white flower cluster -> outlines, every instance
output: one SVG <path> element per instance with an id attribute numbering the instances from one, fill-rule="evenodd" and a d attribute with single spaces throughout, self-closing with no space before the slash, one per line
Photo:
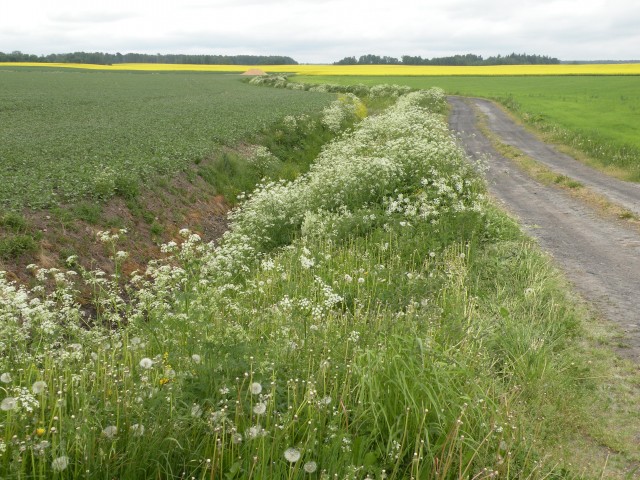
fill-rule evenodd
<path id="1" fill-rule="evenodd" d="M 405 95 L 411 91 L 411 87 L 391 84 L 379 84 L 371 87 L 369 91 L 369 96 L 373 98 L 380 97 L 389 97 L 396 98 Z"/>
<path id="2" fill-rule="evenodd" d="M 466 160 L 464 154 L 450 134 L 442 118 L 421 105 L 427 104 L 439 111 L 445 102 L 441 89 L 408 93 L 399 99 L 396 105 L 383 114 L 363 120 L 355 131 L 340 138 L 325 147 L 308 173 L 291 182 L 278 181 L 261 184 L 240 207 L 230 214 L 231 228 L 225 235 L 221 243 L 207 258 L 205 269 L 211 277 L 233 279 L 240 272 L 250 270 L 261 257 L 261 253 L 291 241 L 292 232 L 299 231 L 306 219 L 307 232 L 317 212 L 334 213 L 356 209 L 365 204 L 380 203 L 401 191 L 421 191 L 423 196 L 419 202 L 426 203 L 422 209 L 436 215 L 433 204 L 437 206 L 436 198 L 447 197 L 447 206 L 452 204 L 448 195 L 449 190 L 455 193 L 456 209 L 472 207 L 483 198 L 474 192 L 481 190 L 478 177 Z"/>
<path id="3" fill-rule="evenodd" d="M 316 249 L 317 244 L 336 245 L 337 230 L 350 232 L 353 225 L 366 228 L 398 224 L 404 232 L 421 222 L 437 222 L 441 215 L 480 210 L 483 204 L 481 181 L 456 144 L 438 113 L 444 108 L 444 96 L 440 90 L 402 94 L 394 107 L 377 116 L 364 119 L 356 128 L 326 146 L 308 173 L 291 182 L 277 181 L 261 184 L 230 217 L 232 226 L 217 245 L 204 244 L 199 236 L 186 229 L 179 231 L 181 239 L 161 247 L 168 258 L 150 263 L 146 271 L 132 274 L 128 290 L 104 272 L 80 272 L 77 278 L 69 272 L 34 268 L 38 286 L 29 290 L 6 281 L 0 272 L 0 392 L 0 413 L 12 419 L 53 407 L 53 402 L 64 402 L 71 384 L 76 391 L 79 386 L 113 378 L 113 387 L 128 405 L 142 405 L 165 396 L 171 405 L 184 379 L 197 375 L 200 370 L 219 369 L 218 360 L 199 349 L 204 343 L 245 344 L 249 330 L 271 316 L 286 318 L 288 324 L 268 333 L 271 341 L 281 343 L 289 356 L 308 347 L 309 339 L 325 337 L 331 318 L 358 318 L 366 305 L 357 295 L 371 286 L 398 279 L 385 270 L 384 257 L 392 240 L 386 237 L 362 255 L 362 261 L 346 268 L 327 251 Z M 246 419 L 225 410 L 230 403 L 214 407 L 206 402 L 184 403 L 186 415 L 180 422 L 208 423 L 215 434 L 221 426 L 229 428 L 231 444 L 259 441 L 298 419 L 293 412 L 281 411 L 271 392 L 278 390 L 245 374 L 246 383 L 218 386 L 219 395 L 246 400 Z M 153 435 L 154 425 L 138 415 L 114 424 L 105 416 L 94 429 L 101 442 Z M 342 402 L 336 391 L 324 391 L 308 381 L 305 399 L 320 412 L 337 417 Z M 319 465 L 309 457 L 309 446 L 297 443 L 284 452 L 284 458 L 309 474 L 315 472 Z M 369 334 L 367 329 L 345 323 L 343 336 L 351 351 L 364 350 Z M 23 387 L 25 366 L 45 364 L 56 370 L 74 372 L 67 384 L 64 376 L 40 374 Z M 89 286 L 97 295 L 95 319 L 76 302 L 77 291 Z M 326 353 L 319 357 L 318 368 L 327 378 L 342 368 L 341 361 Z M 53 471 L 61 472 L 81 459 L 67 458 L 62 450 L 48 454 Z M 123 231 L 98 233 L 98 240 L 112 247 L 115 262 L 125 257 L 114 247 Z M 427 300 L 410 299 L 400 313 L 405 315 L 427 306 Z M 353 115 L 359 109 L 356 97 L 348 95 L 339 103 Z M 424 282 L 421 272 L 407 271 L 400 281 Z M 179 333 L 183 325 L 203 338 L 186 338 Z M 300 128 L 302 120 L 293 116 L 284 121 L 290 128 Z M 305 320 L 305 336 L 288 325 Z M 338 437 L 343 451 L 351 450 L 350 438 Z M 302 290 L 296 272 L 312 279 Z M 364 268 L 370 254 L 375 268 Z M 258 150 L 257 155 L 269 158 L 270 151 Z M 250 306 L 239 301 L 250 297 Z"/>
<path id="4" fill-rule="evenodd" d="M 81 272 L 78 279 L 74 272 L 32 267 L 40 284 L 30 290 L 8 282 L 0 272 L 0 358 L 15 358 L 25 362 L 38 361 L 26 346 L 33 340 L 58 346 L 52 350 L 59 361 L 76 362 L 85 354 L 57 342 L 60 337 L 71 338 L 88 349 L 100 339 L 99 330 L 81 328 L 87 321 L 86 313 L 76 300 L 79 280 L 99 294 L 95 301 L 104 324 L 118 325 L 124 319 L 132 325 L 152 313 L 158 318 L 179 309 L 179 293 L 187 288 L 207 292 L 200 301 L 220 304 L 230 312 L 235 308 L 233 302 L 224 298 L 238 294 L 238 282 L 246 273 L 264 262 L 265 268 L 271 264 L 267 254 L 272 248 L 289 244 L 300 232 L 305 237 L 331 238 L 336 229 L 350 221 L 364 205 L 384 205 L 386 216 L 401 215 L 411 224 L 413 218 L 433 221 L 444 211 L 479 210 L 482 202 L 480 182 L 439 115 L 430 112 L 442 110 L 445 101 L 443 91 L 436 89 L 409 93 L 400 97 L 395 105 L 382 114 L 364 119 L 354 131 L 342 136 L 326 146 L 308 173 L 291 182 L 280 181 L 261 184 L 238 209 L 230 214 L 231 227 L 217 246 L 203 243 L 199 236 L 185 230 L 180 232 L 184 242 L 167 244 L 162 250 L 171 256 L 165 261 L 152 262 L 144 274 L 135 274 L 131 279 L 134 289 L 124 295 L 119 284 L 103 272 Z M 316 319 L 341 301 L 329 286 L 318 284 L 318 295 L 305 307 L 295 299 L 298 308 L 308 309 Z M 126 231 L 98 233 L 98 240 L 114 245 Z M 339 102 L 345 109 L 357 109 L 357 97 L 346 94 Z M 318 260 L 304 253 L 299 257 L 302 267 L 313 269 Z M 257 156 L 271 158 L 267 149 L 255 152 Z M 106 337 L 118 336 L 118 329 L 104 333 Z M 368 216 L 366 222 L 389 221 Z M 0 370 L 9 369 L 9 365 L 0 360 Z M 291 125 L 303 119 L 287 119 Z M 204 312 L 210 304 L 200 306 Z"/>
<path id="5" fill-rule="evenodd" d="M 359 108 L 362 109 L 362 104 L 358 97 L 353 94 L 349 93 L 336 100 L 323 110 L 322 119 L 322 124 L 333 133 L 337 133 L 341 131 L 345 122 L 349 119 L 355 117 Z"/>
<path id="6" fill-rule="evenodd" d="M 264 176 L 281 161 L 266 147 L 261 145 L 255 147 L 248 159 L 249 164 L 257 171 L 260 176 Z"/>

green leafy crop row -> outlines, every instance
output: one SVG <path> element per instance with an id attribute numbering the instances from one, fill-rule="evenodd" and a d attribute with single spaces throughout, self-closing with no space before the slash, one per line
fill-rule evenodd
<path id="1" fill-rule="evenodd" d="M 186 73 L 116 73 L 76 71 L 5 69 L 0 74 L 0 205 L 9 208 L 41 208 L 89 197 L 103 199 L 113 195 L 130 196 L 142 184 L 155 176 L 174 173 L 212 154 L 220 144 L 232 144 L 246 138 L 287 115 L 296 115 L 319 110 L 335 97 L 327 94 L 255 88 L 230 75 Z"/>

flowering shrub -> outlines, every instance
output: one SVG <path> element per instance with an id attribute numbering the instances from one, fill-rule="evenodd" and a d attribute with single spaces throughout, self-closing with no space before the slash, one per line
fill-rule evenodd
<path id="1" fill-rule="evenodd" d="M 426 101 L 430 104 L 440 102 L 439 109 L 445 101 L 442 90 L 410 93 L 383 115 L 366 118 L 355 131 L 326 146 L 308 173 L 289 183 L 277 181 L 259 185 L 240 208 L 231 213 L 232 224 L 221 245 L 208 259 L 206 268 L 211 274 L 229 278 L 235 272 L 248 269 L 258 259 L 260 253 L 289 242 L 300 228 L 306 216 L 317 211 L 335 211 L 345 207 L 350 210 L 369 203 L 382 202 L 384 198 L 397 192 L 408 192 L 434 184 L 433 192 L 424 195 L 443 197 L 443 185 L 450 183 L 456 185 L 443 200 L 442 208 L 448 208 L 454 202 L 459 212 L 469 207 L 476 210 L 483 199 L 481 182 L 450 135 L 441 118 L 418 105 Z"/>

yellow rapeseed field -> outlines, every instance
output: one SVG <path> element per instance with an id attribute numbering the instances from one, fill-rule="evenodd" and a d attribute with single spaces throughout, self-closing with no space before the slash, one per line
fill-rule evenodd
<path id="1" fill-rule="evenodd" d="M 53 67 L 91 69 L 115 71 L 192 71 L 241 73 L 253 68 L 258 68 L 270 73 L 278 72 L 311 75 L 336 76 L 485 76 L 574 75 L 640 75 L 640 64 L 636 63 L 628 64 L 532 65 L 466 66 L 421 66 L 387 65 L 264 65 L 257 66 L 245 65 L 199 65 L 177 64 L 131 64 L 99 65 L 60 63 L 30 63 L 26 62 L 6 63 L 0 62 L 0 66 Z"/>

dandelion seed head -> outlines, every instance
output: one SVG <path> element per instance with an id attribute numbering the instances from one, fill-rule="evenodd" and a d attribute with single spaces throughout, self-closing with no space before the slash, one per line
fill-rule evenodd
<path id="1" fill-rule="evenodd" d="M 257 395 L 261 393 L 262 391 L 262 387 L 260 383 L 256 382 L 255 382 L 250 385 L 250 390 L 252 394 Z"/>
<path id="2" fill-rule="evenodd" d="M 69 458 L 66 456 L 60 456 L 62 457 L 58 457 L 53 460 L 51 466 L 54 471 L 59 472 L 65 470 L 68 466 L 69 462 Z"/>
<path id="3" fill-rule="evenodd" d="M 144 368 L 145 369 L 150 369 L 153 365 L 154 363 L 152 359 L 145 357 L 146 358 L 142 358 L 139 363 L 140 367 Z"/>
<path id="4" fill-rule="evenodd" d="M 317 469 L 317 463 L 314 461 L 309 461 L 304 464 L 303 468 L 306 473 L 314 473 Z"/>
<path id="5" fill-rule="evenodd" d="M 1 375 L 0 376 L 0 382 L 7 384 L 12 382 L 12 377 L 10 373 L 6 372 Z"/>
<path id="6" fill-rule="evenodd" d="M 33 383 L 32 388 L 32 392 L 35 394 L 39 394 L 43 392 L 47 387 L 47 386 L 46 382 L 42 381 L 37 381 Z"/>
<path id="7" fill-rule="evenodd" d="M 261 415 L 265 413 L 266 411 L 266 404 L 264 403 L 257 403 L 253 408 L 253 412 L 258 415 Z"/>
<path id="8" fill-rule="evenodd" d="M 201 356 L 197 354 L 193 354 L 191 357 L 192 361 L 197 364 L 200 364 L 201 362 Z"/>
<path id="9" fill-rule="evenodd" d="M 139 437 L 143 435 L 145 430 L 145 429 L 144 425 L 135 423 L 137 424 L 135 424 L 131 425 L 131 430 L 134 436 Z"/>
<path id="10" fill-rule="evenodd" d="M 108 426 L 103 429 L 102 433 L 106 438 L 111 439 L 115 438 L 118 432 L 117 426 L 111 425 L 112 426 Z"/>
<path id="11" fill-rule="evenodd" d="M 298 449 L 294 448 L 287 448 L 289 449 L 285 450 L 284 455 L 285 459 L 291 463 L 295 463 L 296 462 L 300 459 L 301 455 L 301 453 Z"/>
<path id="12" fill-rule="evenodd" d="M 17 399 L 13 397 L 5 397 L 0 404 L 0 410 L 4 411 L 8 411 L 16 409 L 18 405 Z"/>

